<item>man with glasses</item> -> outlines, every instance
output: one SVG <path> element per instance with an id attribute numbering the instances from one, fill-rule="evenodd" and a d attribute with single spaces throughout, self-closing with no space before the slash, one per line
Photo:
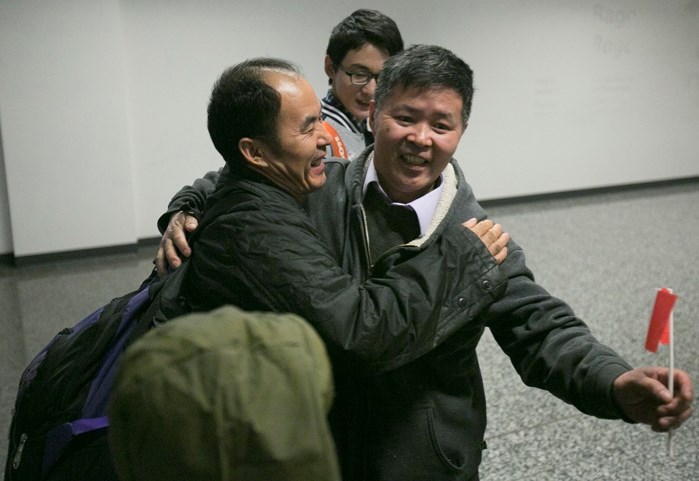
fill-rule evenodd
<path id="1" fill-rule="evenodd" d="M 397 25 L 391 18 L 376 10 L 359 9 L 345 18 L 332 30 L 326 51 L 324 66 L 330 86 L 326 96 L 321 100 L 322 116 L 325 122 L 324 126 L 332 138 L 328 154 L 334 157 L 353 158 L 362 152 L 365 147 L 373 143 L 373 136 L 367 126 L 370 102 L 373 98 L 377 77 L 387 59 L 403 50 L 403 41 Z M 204 203 L 202 193 L 207 194 L 213 191 L 221 171 L 213 171 L 194 181 L 193 186 L 186 186 L 173 197 L 166 213 L 158 219 L 159 232 L 173 234 L 163 236 L 156 257 L 156 266 L 160 276 L 166 272 L 168 264 L 174 268 L 181 264 L 180 254 L 187 257 L 192 253 L 183 233 L 193 231 L 198 225 L 197 217 L 189 214 L 196 211 L 196 206 Z"/>
<path id="2" fill-rule="evenodd" d="M 329 125 L 336 130 L 346 147 L 347 155 L 339 157 L 352 158 L 359 154 L 365 147 L 373 142 L 373 136 L 367 127 L 367 118 L 369 114 L 369 105 L 374 95 L 377 77 L 386 59 L 403 50 L 403 43 L 400 32 L 392 19 L 375 10 L 359 9 L 341 21 L 332 31 L 326 52 L 324 67 L 329 80 L 330 88 L 325 98 L 322 99 L 322 114 Z"/>

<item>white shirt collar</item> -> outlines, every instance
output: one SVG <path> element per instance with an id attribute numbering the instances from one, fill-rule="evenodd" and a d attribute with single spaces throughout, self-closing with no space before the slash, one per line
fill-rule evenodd
<path id="1" fill-rule="evenodd" d="M 412 207 L 417 215 L 420 226 L 420 236 L 423 236 L 427 231 L 432 221 L 440 198 L 443 186 L 443 182 L 440 181 L 438 186 L 431 191 L 415 200 L 406 204 L 395 202 L 391 204 L 400 205 L 408 205 Z M 372 182 L 376 182 L 381 192 L 387 196 L 378 179 L 377 173 L 373 162 L 374 152 L 372 151 L 367 160 L 367 168 L 362 193 L 363 197 L 366 193 L 368 185 Z"/>

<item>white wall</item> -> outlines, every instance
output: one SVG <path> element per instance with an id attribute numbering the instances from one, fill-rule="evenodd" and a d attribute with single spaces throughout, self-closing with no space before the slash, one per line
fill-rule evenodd
<path id="1" fill-rule="evenodd" d="M 133 221 L 135 210 L 128 130 L 125 54 L 119 5 L 113 0 L 48 2 L 4 1 L 0 10 L 0 120 L 7 182 L 14 253 L 18 256 L 136 242 L 137 228 Z"/>
<path id="2" fill-rule="evenodd" d="M 525 195 L 698 175 L 699 169 L 699 1 L 686 1 L 515 1 L 494 1 L 474 12 L 478 18 L 468 22 L 463 34 L 457 35 L 458 17 L 443 25 L 450 33 L 439 40 L 446 45 L 464 45 L 460 52 L 474 67 L 477 88 L 470 131 L 465 136 L 457 155 L 480 198 Z"/>
<path id="3" fill-rule="evenodd" d="M 0 228 L 0 254 L 12 251 L 12 238 L 10 226 L 9 199 L 7 192 L 7 186 L 3 155 L 2 138 L 0 135 Z M 2 131 L 0 127 L 0 133 L 1 134 Z"/>
<path id="4" fill-rule="evenodd" d="M 12 251 L 19 256 L 128 243 L 156 235 L 155 221 L 176 189 L 222 164 L 207 136 L 205 112 L 211 85 L 224 68 L 249 56 L 270 55 L 288 58 L 299 63 L 321 96 L 327 88 L 321 65 L 327 38 L 333 25 L 356 8 L 371 6 L 395 18 L 407 43 L 436 43 L 454 50 L 474 68 L 477 90 L 470 124 L 457 155 L 480 199 L 495 198 L 685 177 L 699 175 L 699 5 L 699 0 L 629 0 L 581 2 L 577 0 L 452 0 L 425 2 L 376 0 L 367 6 L 334 0 L 260 1 L 198 0 L 65 0 L 61 2 L 3 0 L 0 4 L 0 126 L 10 208 L 0 186 L 0 254 Z"/>

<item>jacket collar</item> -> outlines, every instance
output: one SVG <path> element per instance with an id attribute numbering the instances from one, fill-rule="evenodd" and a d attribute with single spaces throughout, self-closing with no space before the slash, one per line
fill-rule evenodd
<path id="1" fill-rule="evenodd" d="M 442 225 L 459 191 L 463 187 L 470 190 L 456 161 L 453 157 L 442 173 L 442 191 L 433 217 L 423 236 L 411 241 L 408 245 L 420 246 L 434 234 L 442 229 Z M 345 180 L 345 186 L 349 194 L 351 206 L 361 205 L 363 196 L 364 184 L 369 164 L 368 160 L 373 153 L 373 145 L 368 147 L 356 158 L 349 163 Z"/>

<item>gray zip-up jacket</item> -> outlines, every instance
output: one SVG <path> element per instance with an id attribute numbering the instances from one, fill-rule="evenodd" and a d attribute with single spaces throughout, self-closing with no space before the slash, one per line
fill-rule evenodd
<path id="1" fill-rule="evenodd" d="M 362 392 L 354 397 L 353 418 L 343 421 L 342 438 L 336 433 L 337 446 L 350 453 L 343 458 L 343 479 L 388 481 L 401 479 L 438 481 L 477 479 L 486 420 L 485 398 L 476 353 L 476 346 L 485 327 L 489 327 L 499 345 L 508 356 L 526 384 L 547 390 L 585 413 L 604 418 L 619 418 L 620 414 L 611 396 L 614 378 L 632 368 L 611 349 L 599 343 L 567 304 L 551 295 L 534 281 L 533 275 L 526 265 L 524 251 L 512 240 L 508 247 L 508 258 L 497 268 L 507 279 L 506 292 L 483 309 L 477 317 L 464 321 L 458 331 L 421 358 L 391 371 L 368 376 Z M 336 233 L 344 268 L 360 279 L 384 275 L 387 270 L 424 250 L 443 243 L 446 230 L 473 217 L 483 219 L 487 215 L 477 202 L 456 161 L 452 161 L 443 174 L 444 188 L 432 224 L 424 237 L 388 251 L 371 267 L 368 262 L 367 243 L 371 242 L 363 218 L 362 191 L 370 148 L 348 166 L 345 181 L 347 200 L 343 225 L 322 223 L 328 227 L 336 226 L 343 234 Z M 459 316 L 460 306 L 475 303 L 488 294 L 482 289 L 473 291 L 469 298 L 445 298 L 443 307 Z M 312 219 L 323 218 L 311 208 Z M 444 276 L 452 271 L 445 265 Z"/>

